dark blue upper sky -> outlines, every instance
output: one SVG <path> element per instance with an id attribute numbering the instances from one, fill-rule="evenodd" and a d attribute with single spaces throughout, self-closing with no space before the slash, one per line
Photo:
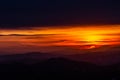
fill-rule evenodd
<path id="1" fill-rule="evenodd" d="M 41 0 L 37 1 L 33 0 L 1 0 L 0 3 L 0 28 L 17 28 L 23 26 L 42 26 L 53 25 L 51 26 L 58 25 L 71 25 L 76 24 L 74 25 L 81 24 L 120 24 L 120 4 L 119 6 L 120 1 L 110 0 Z"/>

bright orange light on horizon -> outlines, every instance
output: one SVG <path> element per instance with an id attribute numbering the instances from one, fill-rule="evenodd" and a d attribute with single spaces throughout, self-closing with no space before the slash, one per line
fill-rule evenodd
<path id="1" fill-rule="evenodd" d="M 99 26 L 82 26 L 68 27 L 60 28 L 62 27 L 54 28 L 45 28 L 39 29 L 41 28 L 36 28 L 29 30 L 0 30 L 1 34 L 4 35 L 10 35 L 9 37 L 5 36 L 0 40 L 1 42 L 4 41 L 15 41 L 20 43 L 21 44 L 26 45 L 39 46 L 43 47 L 41 46 L 80 46 L 78 45 L 82 46 L 82 49 L 94 49 L 99 47 L 103 45 L 120 45 L 120 25 L 103 25 Z M 21 34 L 24 36 L 17 36 L 11 37 L 10 33 L 11 34 Z"/>

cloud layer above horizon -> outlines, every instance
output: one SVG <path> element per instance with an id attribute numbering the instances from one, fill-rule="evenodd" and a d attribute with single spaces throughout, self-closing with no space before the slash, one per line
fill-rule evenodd
<path id="1" fill-rule="evenodd" d="M 71 50 L 78 51 L 89 50 L 89 49 L 93 51 L 99 51 L 106 50 L 109 48 L 113 47 L 120 46 L 120 26 L 118 25 L 94 25 L 90 26 L 86 25 L 88 26 L 63 26 L 61 29 L 61 26 L 55 27 L 40 27 L 42 28 L 37 27 L 28 29 L 0 29 L 0 48 L 0 52 L 5 52 L 2 50 L 6 50 L 6 54 L 8 52 L 26 52 L 30 50 L 31 51 L 41 51 L 45 52 L 58 51 L 67 51 L 66 48 L 70 48 Z M 118 51 L 118 48 L 117 49 Z"/>

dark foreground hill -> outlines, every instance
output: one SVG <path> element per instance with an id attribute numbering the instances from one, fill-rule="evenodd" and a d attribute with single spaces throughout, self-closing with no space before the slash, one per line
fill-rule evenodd
<path id="1" fill-rule="evenodd" d="M 34 53 L 22 54 L 10 55 L 4 56 L 0 56 L 0 76 L 1 80 L 6 80 L 10 79 L 11 80 L 15 79 L 16 80 L 20 79 L 31 80 L 42 80 L 49 79 L 49 80 L 53 79 L 57 80 L 60 79 L 60 80 L 64 79 L 69 80 L 69 79 L 76 80 L 119 80 L 120 78 L 120 63 L 114 64 L 115 65 L 99 66 L 97 65 L 89 62 L 79 61 L 75 61 L 64 57 L 59 57 L 55 55 L 49 54 L 40 53 L 36 53 L 32 52 Z"/>
<path id="2" fill-rule="evenodd" d="M 106 68 L 106 67 L 97 66 L 97 65 L 85 62 L 79 62 L 70 60 L 63 58 L 50 58 L 52 59 L 45 60 L 41 62 L 33 64 L 27 64 L 16 62 L 5 64 L 0 64 L 1 79 L 2 77 L 5 80 L 9 78 L 10 79 L 25 79 L 30 80 L 28 79 L 37 80 L 41 80 L 50 79 L 48 80 L 54 79 L 58 80 L 59 79 L 64 79 L 69 80 L 67 79 L 82 80 L 109 80 L 118 79 L 119 77 L 118 69 L 116 69 L 116 66 L 118 65 L 112 66 L 110 68 L 110 66 Z M 120 71 L 120 68 L 119 69 Z"/>

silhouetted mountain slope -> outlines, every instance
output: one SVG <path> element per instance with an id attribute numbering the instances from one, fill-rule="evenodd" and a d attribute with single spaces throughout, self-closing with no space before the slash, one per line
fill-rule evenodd
<path id="1" fill-rule="evenodd" d="M 34 63 L 35 61 L 35 63 L 40 61 L 54 57 L 56 57 L 56 55 L 52 54 L 44 53 L 36 52 L 33 52 L 29 53 L 20 54 L 8 55 L 4 55 L 0 56 L 0 63 L 4 63 L 13 62 L 17 62 L 30 63 Z"/>
<path id="2" fill-rule="evenodd" d="M 99 65 L 110 65 L 115 64 L 120 62 L 120 52 L 114 51 L 109 52 L 111 51 L 106 52 L 108 51 L 104 52 L 91 52 L 83 54 L 76 54 L 64 56 L 66 58 L 78 61 L 81 61 L 93 63 Z"/>
<path id="3" fill-rule="evenodd" d="M 85 62 L 81 62 L 73 61 L 68 59 L 62 58 L 52 58 L 47 60 L 42 62 L 40 66 L 41 67 L 42 65 L 45 69 L 45 72 L 47 70 L 52 72 L 57 71 L 57 72 L 60 71 L 60 72 L 63 71 L 67 71 L 65 72 L 69 71 L 73 71 L 72 70 L 77 72 L 78 71 L 92 71 L 99 68 L 99 67 L 94 64 L 92 64 Z"/>
<path id="4" fill-rule="evenodd" d="M 38 63 L 30 64 L 25 64 L 21 62 L 15 62 L 7 64 L 0 64 L 0 72 L 3 73 L 1 74 L 6 76 L 10 75 L 14 77 L 16 75 L 20 77 L 20 78 L 25 77 L 28 79 L 34 78 L 33 79 L 33 80 L 45 78 L 54 79 L 52 78 L 59 79 L 57 78 L 64 79 L 71 79 L 88 80 L 112 80 L 112 78 L 119 78 L 118 74 L 115 75 L 114 73 L 116 73 L 117 73 L 117 70 L 114 69 L 117 67 L 106 66 L 102 67 L 95 65 L 97 64 L 93 64 L 86 62 L 82 62 L 70 60 L 65 58 L 57 57 L 56 58 L 52 58 L 42 61 Z M 112 65 L 115 66 L 120 67 L 117 65 Z M 112 72 L 114 71 L 114 72 L 113 74 Z"/>
<path id="5" fill-rule="evenodd" d="M 7 55 L 0 56 L 0 63 L 11 62 L 21 62 L 33 64 L 31 63 L 37 63 L 43 60 L 44 60 L 57 57 L 62 57 L 73 60 L 78 61 L 88 62 L 91 63 L 99 65 L 110 65 L 115 64 L 120 62 L 120 52 L 118 51 L 108 51 L 104 52 L 90 52 L 82 54 L 78 54 L 66 55 L 61 54 L 63 55 L 58 55 L 56 54 L 55 56 L 55 53 L 46 53 L 34 52 L 21 54 Z M 65 52 L 64 54 L 66 54 Z"/>

